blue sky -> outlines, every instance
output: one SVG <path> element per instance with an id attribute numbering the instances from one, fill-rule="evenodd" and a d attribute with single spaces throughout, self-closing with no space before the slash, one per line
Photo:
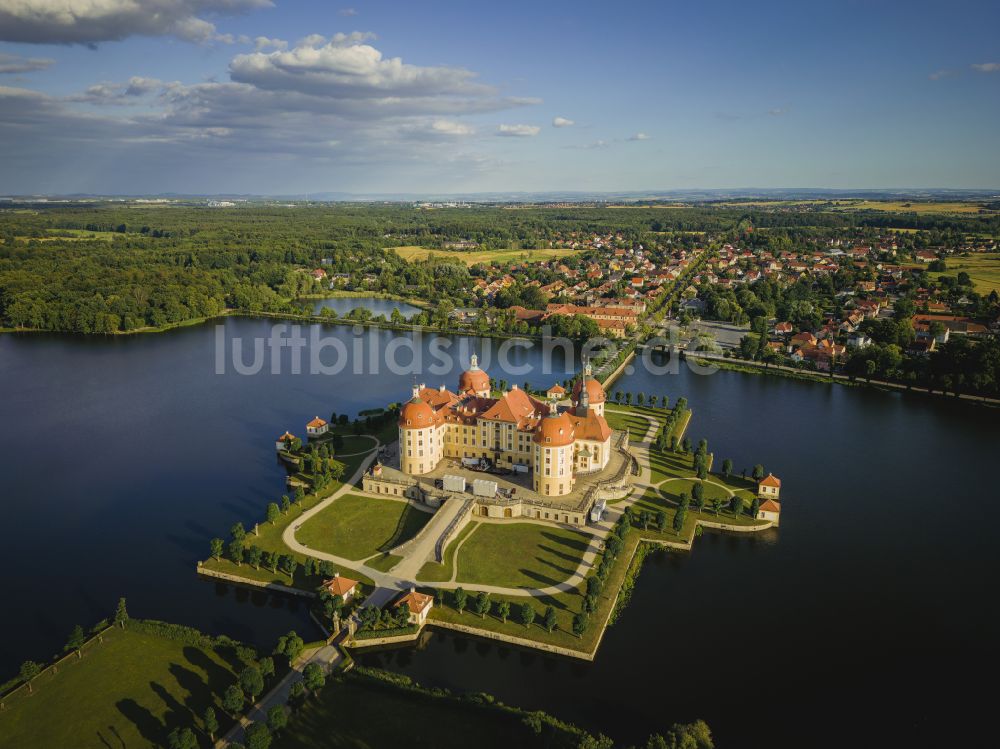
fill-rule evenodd
<path id="1" fill-rule="evenodd" d="M 579 2 L 305 2 L 286 0 L 22 0 L 0 13 L 0 192 L 208 193 L 443 192 L 574 190 L 641 190 L 730 187 L 1000 187 L 1000 4 L 993 2 L 697 2 L 601 3 Z"/>

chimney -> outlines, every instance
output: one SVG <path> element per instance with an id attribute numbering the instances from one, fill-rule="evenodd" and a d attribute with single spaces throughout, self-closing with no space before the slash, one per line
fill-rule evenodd
<path id="1" fill-rule="evenodd" d="M 409 591 L 410 593 L 414 593 L 415 591 L 415 586 L 410 586 Z"/>
<path id="2" fill-rule="evenodd" d="M 340 574 L 338 570 L 336 573 L 335 571 L 333 577 L 336 578 L 338 578 Z"/>

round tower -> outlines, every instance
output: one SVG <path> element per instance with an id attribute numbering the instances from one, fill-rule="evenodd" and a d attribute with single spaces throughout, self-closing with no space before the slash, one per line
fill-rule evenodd
<path id="1" fill-rule="evenodd" d="M 399 419 L 399 436 L 400 470 L 404 473 L 414 475 L 427 473 L 433 470 L 441 458 L 441 445 L 437 443 L 435 412 L 432 407 L 419 397 L 419 388 L 414 386 L 412 399 L 401 408 Z"/>
<path id="2" fill-rule="evenodd" d="M 533 485 L 535 492 L 542 496 L 561 496 L 571 492 L 573 485 L 573 472 L 574 430 L 572 422 L 566 413 L 557 413 L 554 409 L 541 420 L 534 433 L 534 460 Z"/>

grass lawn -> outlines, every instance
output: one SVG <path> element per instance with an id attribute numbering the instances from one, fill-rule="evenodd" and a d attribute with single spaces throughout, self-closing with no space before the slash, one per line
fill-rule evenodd
<path id="1" fill-rule="evenodd" d="M 368 566 L 383 572 L 387 572 L 393 567 L 401 561 L 403 557 L 397 555 L 387 554 L 381 554 L 376 557 L 368 560 L 364 563 Z"/>
<path id="2" fill-rule="evenodd" d="M 462 702 L 454 698 L 435 698 L 418 691 L 370 682 L 366 679 L 349 676 L 331 679 L 317 697 L 309 700 L 292 717 L 281 737 L 271 745 L 273 749 L 311 749 L 318 747 L 361 749 L 381 749 L 385 747 L 400 747 L 438 749 L 464 749 L 472 745 L 482 749 L 508 749 L 512 747 L 550 747 L 556 749 L 579 746 L 580 736 L 574 731 L 546 726 L 541 735 L 537 735 L 522 722 L 522 715 L 517 711 Z"/>
<path id="3" fill-rule="evenodd" d="M 437 259 L 447 259 L 459 262 L 463 262 L 470 267 L 478 263 L 507 262 L 515 261 L 540 262 L 572 255 L 574 250 L 567 248 L 552 249 L 471 251 L 465 252 L 450 250 L 431 249 L 418 246 L 401 246 L 393 249 L 401 258 L 409 262 L 425 260 L 432 256 Z"/>
<path id="4" fill-rule="evenodd" d="M 562 582 L 575 572 L 591 540 L 591 536 L 577 531 L 531 523 L 508 523 L 504 524 L 480 523 L 473 535 L 467 540 L 457 554 L 458 574 L 456 580 L 463 583 L 528 588 L 540 588 Z"/>
<path id="5" fill-rule="evenodd" d="M 426 563 L 418 572 L 416 579 L 423 582 L 450 581 L 454 570 L 454 557 L 459 544 L 474 531 L 478 523 L 473 521 L 467 524 L 450 542 L 445 550 L 442 563 L 432 561 Z"/>
<path id="6" fill-rule="evenodd" d="M 300 564 L 293 581 L 284 573 L 274 573 L 264 568 L 256 569 L 245 563 L 239 566 L 225 558 L 219 560 L 209 559 L 203 562 L 204 568 L 244 577 L 255 581 L 285 585 L 291 585 L 307 590 L 314 590 L 322 581 L 316 577 L 304 576 L 302 566 L 306 556 L 291 551 L 282 540 L 282 535 L 287 527 L 298 520 L 303 513 L 343 486 L 341 482 L 333 482 L 323 493 L 322 498 L 312 494 L 307 494 L 302 503 L 293 506 L 287 514 L 281 516 L 273 525 L 261 519 L 258 529 L 260 535 L 254 535 L 252 522 L 248 523 L 244 522 L 248 529 L 247 544 L 257 546 L 263 550 L 281 554 L 291 554 Z M 345 466 L 344 477 L 349 478 L 355 471 L 366 456 L 361 455 L 347 458 L 341 461 Z M 371 579 L 354 570 L 345 567 L 340 568 L 340 572 L 364 583 L 371 584 Z M 225 538 L 226 534 L 225 529 L 219 529 L 219 536 Z"/>
<path id="7" fill-rule="evenodd" d="M 967 256 L 951 256 L 946 259 L 947 272 L 942 273 L 930 273 L 934 277 L 945 275 L 955 277 L 962 271 L 966 272 L 972 280 L 975 291 L 981 294 L 988 294 L 994 290 L 1000 291 L 1000 254 L 994 253 L 978 253 Z"/>
<path id="8" fill-rule="evenodd" d="M 217 700 L 242 667 L 233 648 L 207 648 L 139 631 L 113 629 L 104 634 L 102 644 L 94 643 L 79 661 L 75 657 L 64 661 L 55 675 L 48 671 L 33 682 L 34 695 L 23 691 L 5 700 L 5 710 L 0 713 L 0 748 L 9 749 L 53 749 L 59 747 L 132 747 L 165 746 L 168 732 L 177 726 L 200 726 L 205 708 L 213 704 L 219 722 L 225 727 L 229 720 Z M 200 735 L 201 746 L 209 746 L 208 736 Z"/>
<path id="9" fill-rule="evenodd" d="M 649 421 L 642 416 L 647 416 L 662 424 L 668 416 L 670 412 L 659 408 L 633 406 L 629 407 L 607 404 L 605 410 L 605 417 L 612 429 L 623 431 L 628 429 L 630 442 L 640 441 L 644 439 L 650 425 Z"/>
<path id="10" fill-rule="evenodd" d="M 363 560 L 381 551 L 386 551 L 411 538 L 432 518 L 432 514 L 415 509 L 406 502 L 348 494 L 341 497 L 302 525 L 295 537 L 302 543 L 317 550 L 355 560 Z"/>

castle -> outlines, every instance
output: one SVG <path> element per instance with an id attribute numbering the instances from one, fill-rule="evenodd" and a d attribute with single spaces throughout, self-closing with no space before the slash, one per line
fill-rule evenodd
<path id="1" fill-rule="evenodd" d="M 563 496 L 573 491 L 577 476 L 598 472 L 607 467 L 612 453 L 612 431 L 604 416 L 605 392 L 588 365 L 573 389 L 571 409 L 560 410 L 555 402 L 545 402 L 514 386 L 499 397 L 491 397 L 489 375 L 478 366 L 477 356 L 472 355 L 470 368 L 460 374 L 457 392 L 451 392 L 442 385 L 436 389 L 415 385 L 411 398 L 399 411 L 399 469 L 404 475 L 417 476 L 433 472 L 444 459 L 487 460 L 496 466 L 522 472 L 530 471 L 532 488 L 540 496 Z"/>

